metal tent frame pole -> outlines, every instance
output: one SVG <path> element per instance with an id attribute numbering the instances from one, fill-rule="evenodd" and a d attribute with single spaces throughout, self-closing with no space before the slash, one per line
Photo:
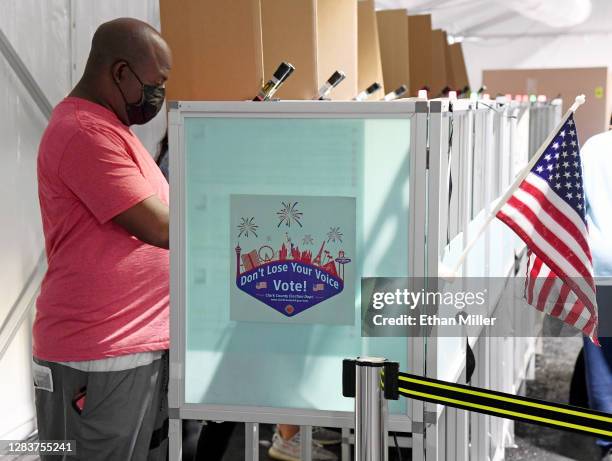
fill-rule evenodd
<path id="1" fill-rule="evenodd" d="M 7 61 L 27 91 L 46 119 L 49 119 L 52 111 L 52 106 L 44 93 L 24 63 L 4 32 L 0 28 L 0 51 Z"/>

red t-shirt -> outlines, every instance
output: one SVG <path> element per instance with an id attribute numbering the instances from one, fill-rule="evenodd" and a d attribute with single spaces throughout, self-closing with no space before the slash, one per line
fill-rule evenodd
<path id="1" fill-rule="evenodd" d="M 118 119 L 114 113 L 100 105 L 76 97 L 67 97 L 55 108 L 41 141 L 38 158 L 38 176 L 39 196 L 48 264 L 48 270 L 42 283 L 33 330 L 33 355 L 47 361 L 70 361 L 93 360 L 139 352 L 160 350 L 169 348 L 169 251 L 143 243 L 113 222 L 112 218 L 152 195 L 156 195 L 168 205 L 168 183 L 147 151 L 133 132 Z"/>

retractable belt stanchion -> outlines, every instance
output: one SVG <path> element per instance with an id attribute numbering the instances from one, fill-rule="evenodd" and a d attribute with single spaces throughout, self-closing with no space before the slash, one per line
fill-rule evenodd
<path id="1" fill-rule="evenodd" d="M 355 359 L 344 359 L 343 364 L 342 387 L 344 396 L 355 398 L 355 461 L 387 461 L 388 456 L 387 431 L 388 413 L 386 400 L 397 400 L 400 395 L 408 398 L 518 421 L 522 421 L 562 430 L 595 436 L 612 438 L 612 415 L 607 413 L 485 389 L 399 372 L 398 363 L 375 357 L 362 357 Z"/>
<path id="2" fill-rule="evenodd" d="M 355 461 L 388 461 L 388 445 L 387 440 L 388 424 L 388 416 L 387 399 L 397 400 L 399 396 L 397 389 L 398 363 L 390 362 L 383 358 L 375 357 L 359 357 L 355 359 L 344 359 L 343 364 L 343 396 L 355 398 Z"/>

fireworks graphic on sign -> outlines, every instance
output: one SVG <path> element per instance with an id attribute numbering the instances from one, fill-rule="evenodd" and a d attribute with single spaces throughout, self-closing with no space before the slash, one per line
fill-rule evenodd
<path id="1" fill-rule="evenodd" d="M 254 217 L 247 218 L 243 217 L 241 219 L 241 223 L 237 226 L 239 231 L 238 238 L 243 237 L 243 236 L 248 238 L 251 233 L 256 237 L 258 237 L 256 232 L 259 226 L 254 223 Z"/>
<path id="2" fill-rule="evenodd" d="M 338 242 L 342 242 L 343 233 L 340 231 L 340 227 L 331 227 L 329 232 L 327 234 L 327 243 L 331 242 L 333 243 Z"/>
<path id="3" fill-rule="evenodd" d="M 308 234 L 303 237 L 302 242 L 303 245 L 312 245 L 314 244 L 314 240 L 312 236 L 309 234 Z"/>
<path id="4" fill-rule="evenodd" d="M 298 202 L 281 202 L 283 206 L 281 210 L 276 213 L 279 219 L 279 223 L 277 227 L 279 227 L 284 223 L 286 227 L 291 227 L 291 224 L 296 224 L 302 227 L 301 220 L 303 213 L 297 209 Z"/>

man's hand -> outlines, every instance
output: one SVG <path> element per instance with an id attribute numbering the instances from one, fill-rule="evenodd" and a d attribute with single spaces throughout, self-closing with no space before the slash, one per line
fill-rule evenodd
<path id="1" fill-rule="evenodd" d="M 169 249 L 169 208 L 156 196 L 151 196 L 120 214 L 111 220 L 122 227 L 128 232 L 147 244 L 166 249 Z"/>

